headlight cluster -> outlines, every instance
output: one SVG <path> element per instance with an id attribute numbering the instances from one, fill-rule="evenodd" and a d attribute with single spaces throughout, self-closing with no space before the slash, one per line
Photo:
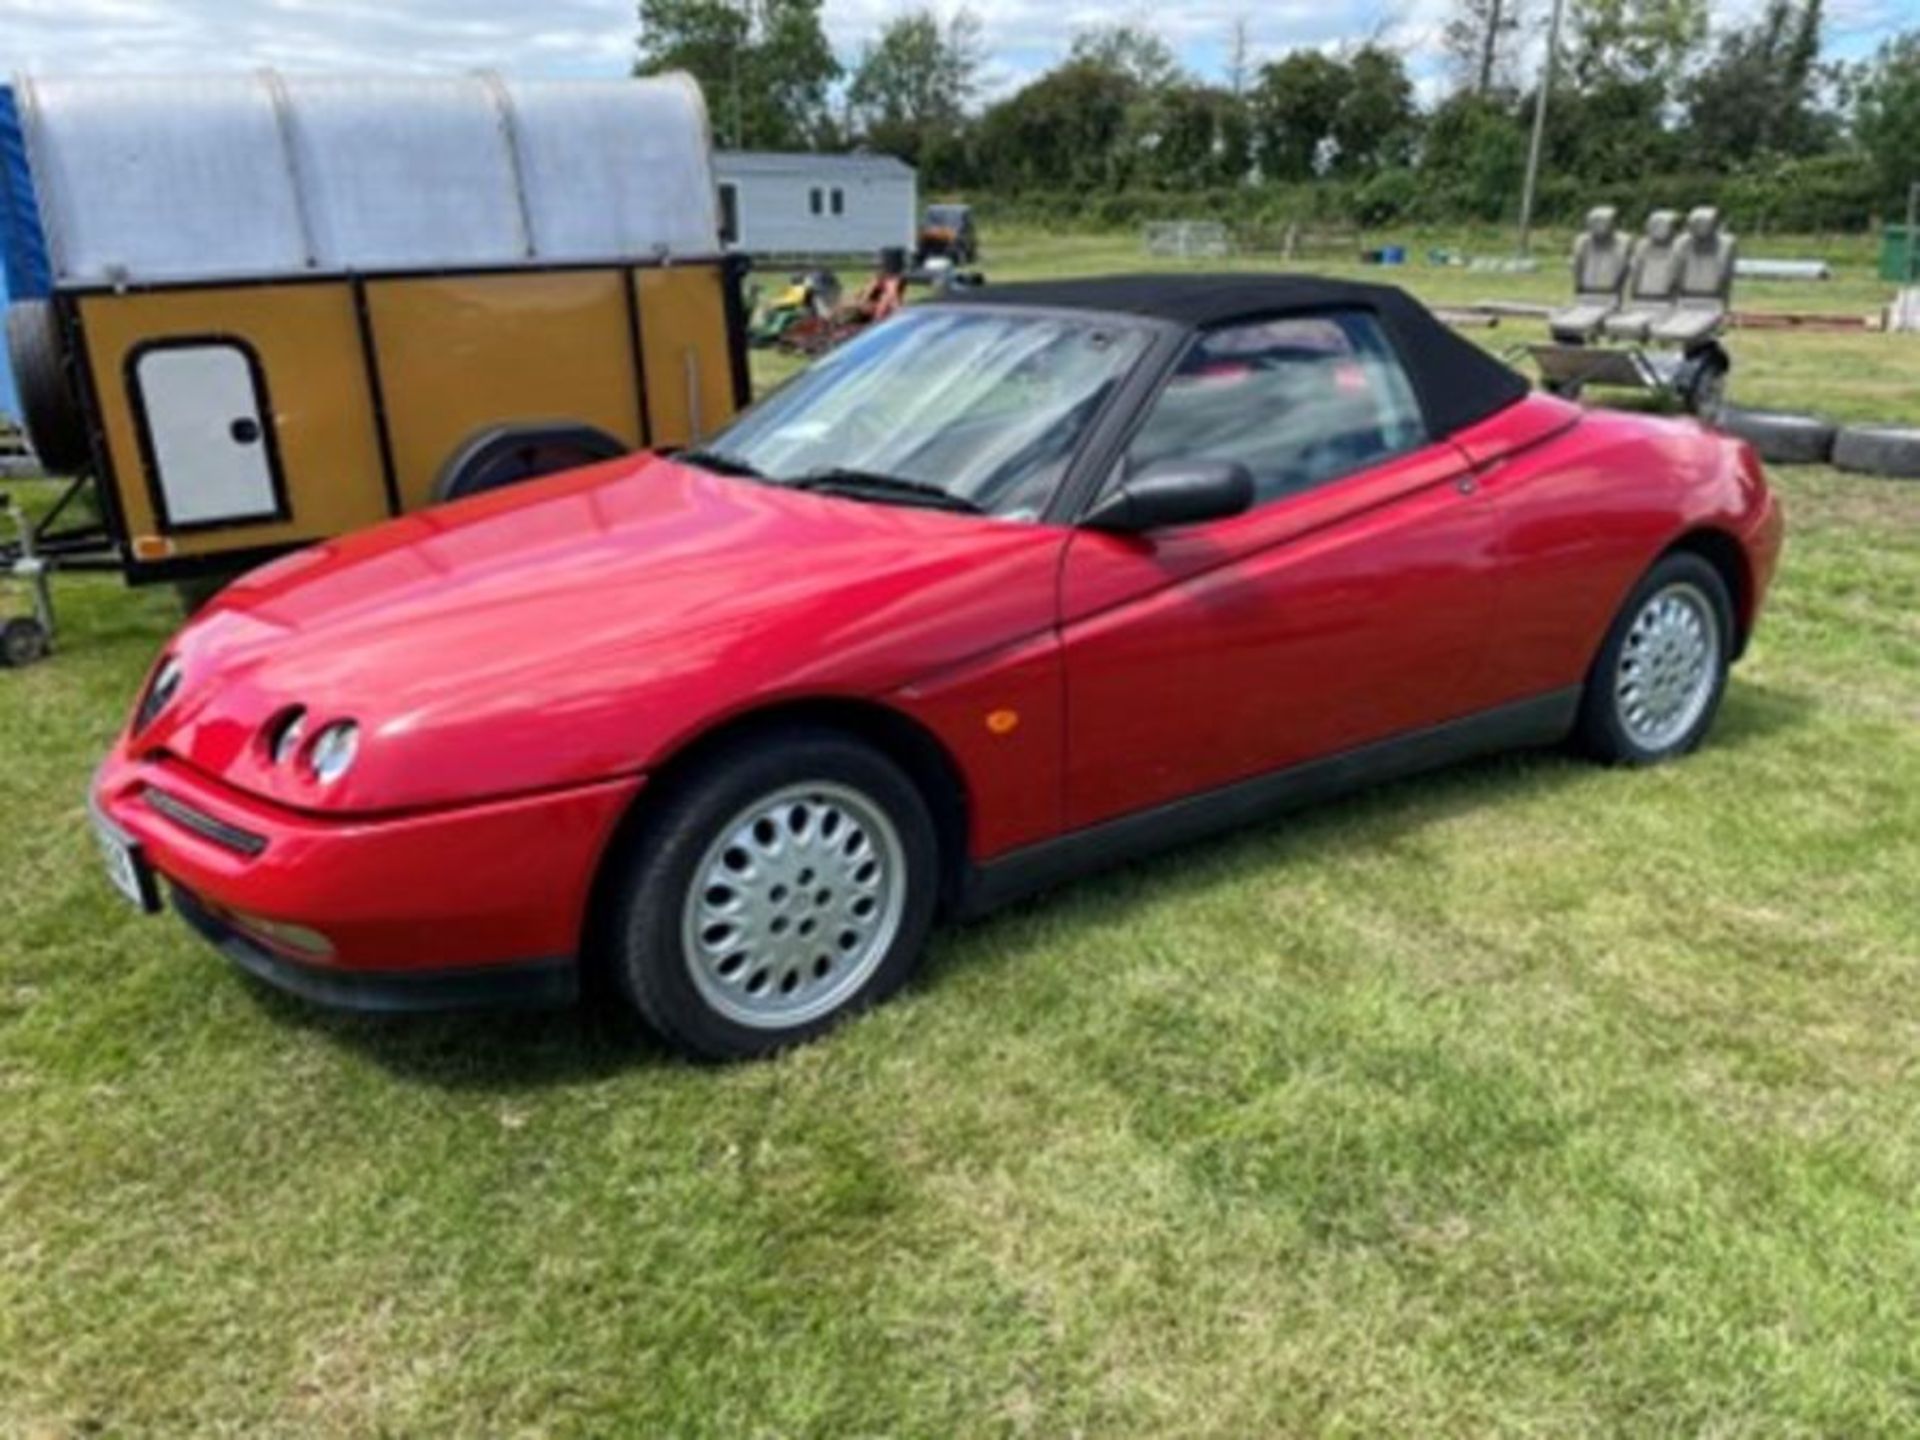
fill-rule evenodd
<path id="1" fill-rule="evenodd" d="M 177 657 L 167 656 L 158 668 L 136 707 L 134 726 L 136 732 L 148 729 L 178 694 L 184 678 L 183 668 Z"/>
<path id="2" fill-rule="evenodd" d="M 357 756 L 359 728 L 352 719 L 334 720 L 314 731 L 309 742 L 309 717 L 305 708 L 297 706 L 281 712 L 269 722 L 261 738 L 270 762 L 277 766 L 299 763 L 309 777 L 323 784 L 332 784 L 344 776 Z"/>

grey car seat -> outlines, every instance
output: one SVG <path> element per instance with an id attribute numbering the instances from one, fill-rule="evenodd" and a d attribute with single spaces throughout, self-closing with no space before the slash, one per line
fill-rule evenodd
<path id="1" fill-rule="evenodd" d="M 1548 323 L 1553 339 L 1565 343 L 1581 344 L 1598 336 L 1605 320 L 1619 308 L 1632 257 L 1627 243 L 1617 232 L 1617 211 L 1608 205 L 1589 210 L 1585 229 L 1576 239 L 1572 254 L 1575 303 L 1551 314 Z"/>
<path id="2" fill-rule="evenodd" d="M 1687 219 L 1687 234 L 1679 249 L 1677 300 L 1672 312 L 1652 325 L 1649 333 L 1654 340 L 1690 347 L 1716 336 L 1725 323 L 1729 307 L 1737 249 L 1735 238 L 1721 231 L 1719 211 L 1705 206 L 1691 210 Z"/>
<path id="3" fill-rule="evenodd" d="M 1606 318 L 1601 327 L 1607 336 L 1642 341 L 1648 339 L 1652 326 L 1673 312 L 1680 279 L 1680 258 L 1675 243 L 1679 217 L 1672 210 L 1658 210 L 1649 215 L 1644 234 L 1634 247 L 1624 308 Z"/>

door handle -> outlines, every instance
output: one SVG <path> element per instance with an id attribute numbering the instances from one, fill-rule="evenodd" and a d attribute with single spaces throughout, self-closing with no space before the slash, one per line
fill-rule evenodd
<path id="1" fill-rule="evenodd" d="M 252 445 L 260 441 L 262 434 L 260 423 L 253 418 L 244 416 L 234 419 L 230 426 L 230 435 L 236 444 L 245 445 Z"/>

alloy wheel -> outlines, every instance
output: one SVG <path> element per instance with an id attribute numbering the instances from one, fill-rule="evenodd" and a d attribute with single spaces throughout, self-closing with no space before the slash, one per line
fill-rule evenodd
<path id="1" fill-rule="evenodd" d="M 897 827 L 878 803 L 851 786 L 835 782 L 810 782 L 784 786 L 746 805 L 718 830 L 695 869 L 682 914 L 682 946 L 689 973 L 701 997 L 715 1011 L 740 1025 L 763 1029 L 795 1028 L 831 1012 L 858 994 L 884 959 L 898 934 L 907 896 L 905 851 Z"/>

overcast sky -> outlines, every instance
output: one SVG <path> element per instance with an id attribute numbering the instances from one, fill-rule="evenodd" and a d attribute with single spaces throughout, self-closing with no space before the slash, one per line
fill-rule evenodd
<path id="1" fill-rule="evenodd" d="M 606 75 L 624 73 L 632 56 L 636 27 L 632 0 L 140 0 L 0 0 L 0 73 L 24 69 L 44 72 L 235 69 L 266 65 L 299 70 L 460 70 L 487 67 L 528 75 Z M 1060 58 L 1074 29 L 1128 19 L 1150 24 L 1175 45 L 1187 67 L 1207 79 L 1221 77 L 1232 21 L 1246 16 L 1255 60 L 1298 46 L 1332 46 L 1382 32 L 1407 52 L 1425 88 L 1436 83 L 1438 22 L 1449 0 L 1166 0 L 1152 6 L 1141 0 L 973 0 L 970 7 L 983 23 L 990 60 L 984 77 L 988 94 L 1003 93 Z M 1853 58 L 1867 53 L 1901 21 L 1920 23 L 1917 0 L 1828 0 L 1830 52 Z M 826 27 L 843 60 L 851 61 L 884 19 L 918 6 L 907 0 L 825 0 Z M 1731 17 L 1759 7 L 1763 0 L 1718 0 L 1717 12 Z M 1549 0 L 1530 0 L 1542 12 Z M 934 5 L 945 14 L 953 0 Z"/>

